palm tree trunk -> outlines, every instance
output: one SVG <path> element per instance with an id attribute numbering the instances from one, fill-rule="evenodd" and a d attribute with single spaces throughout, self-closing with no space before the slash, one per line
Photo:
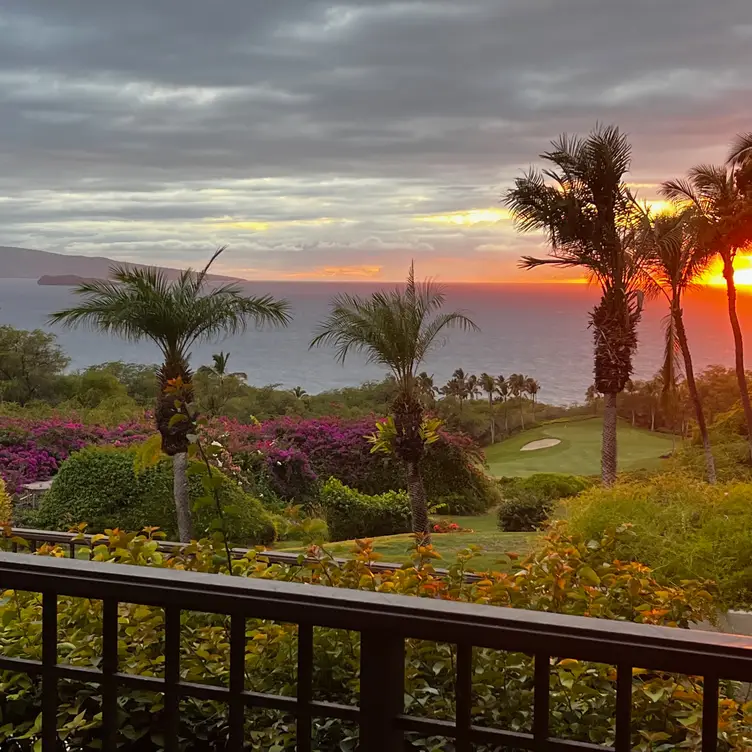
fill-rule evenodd
<path id="1" fill-rule="evenodd" d="M 413 533 L 421 539 L 421 545 L 430 544 L 431 540 L 429 529 L 428 505 L 419 461 L 408 461 L 407 466 L 407 488 L 411 506 Z"/>
<path id="2" fill-rule="evenodd" d="M 507 400 L 508 399 L 504 398 L 504 408 L 505 428 L 505 432 L 506 436 L 509 436 L 509 432 L 508 409 Z"/>
<path id="3" fill-rule="evenodd" d="M 189 544 L 193 536 L 190 508 L 189 487 L 187 474 L 188 456 L 184 451 L 173 456 L 173 471 L 174 497 L 180 542 Z"/>
<path id="4" fill-rule="evenodd" d="M 610 487 L 616 482 L 617 468 L 617 393 L 605 393 L 604 398 L 603 431 L 602 440 L 602 482 L 604 486 Z"/>
<path id="5" fill-rule="evenodd" d="M 523 431 L 525 430 L 524 417 L 524 407 L 523 402 L 521 396 L 520 398 L 520 407 L 521 423 L 521 427 Z"/>
<path id="6" fill-rule="evenodd" d="M 655 407 L 651 405 L 651 426 L 650 428 L 651 432 L 655 432 Z"/>
<path id="7" fill-rule="evenodd" d="M 489 410 L 490 414 L 491 434 L 491 444 L 493 445 L 495 442 L 495 419 L 493 407 L 493 395 L 489 393 Z"/>
<path id="8" fill-rule="evenodd" d="M 693 365 L 683 321 L 682 309 L 677 306 L 674 312 L 677 336 L 682 353 L 685 366 L 685 375 L 688 391 L 694 408 L 705 456 L 707 479 L 710 484 L 715 484 L 717 480 L 715 464 L 702 405 L 698 392 L 693 370 Z M 682 434 L 684 431 L 684 423 L 682 419 Z"/>
<path id="9" fill-rule="evenodd" d="M 752 407 L 748 390 L 744 362 L 743 339 L 738 318 L 736 304 L 737 295 L 734 277 L 733 260 L 724 255 L 724 263 L 723 274 L 726 281 L 729 315 L 735 346 L 735 366 L 741 401 L 747 426 L 748 436 L 748 441 L 750 445 L 750 453 L 752 457 Z"/>

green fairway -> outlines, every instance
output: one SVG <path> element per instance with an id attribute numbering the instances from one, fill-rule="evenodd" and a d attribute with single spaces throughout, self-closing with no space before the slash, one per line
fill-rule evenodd
<path id="1" fill-rule="evenodd" d="M 508 568 L 509 564 L 499 563 L 499 559 L 504 553 L 513 552 L 523 555 L 529 552 L 540 537 L 539 533 L 504 533 L 498 530 L 496 514 L 491 513 L 481 516 L 455 517 L 447 518 L 463 527 L 471 529 L 475 532 L 434 534 L 432 540 L 434 546 L 443 558 L 435 562 L 436 567 L 448 567 L 455 561 L 456 553 L 472 545 L 482 546 L 483 551 L 471 563 L 471 568 L 477 571 L 502 571 Z M 409 560 L 412 537 L 408 534 L 381 537 L 374 539 L 374 550 L 381 555 L 381 561 L 388 562 L 403 563 Z M 324 544 L 325 549 L 334 556 L 346 558 L 351 555 L 354 544 L 352 540 Z M 286 550 L 300 551 L 304 548 L 282 548 Z"/>
<path id="2" fill-rule="evenodd" d="M 588 420 L 553 422 L 542 425 L 521 433 L 486 449 L 486 455 L 491 474 L 498 477 L 505 476 L 527 477 L 536 473 L 552 472 L 582 475 L 596 475 L 600 473 L 602 418 L 593 418 Z M 672 449 L 672 437 L 632 427 L 628 424 L 620 421 L 618 428 L 618 457 L 620 470 L 655 469 L 661 466 L 661 456 L 670 453 Z M 559 439 L 560 443 L 555 446 L 531 451 L 520 451 L 524 445 L 542 439 Z"/>

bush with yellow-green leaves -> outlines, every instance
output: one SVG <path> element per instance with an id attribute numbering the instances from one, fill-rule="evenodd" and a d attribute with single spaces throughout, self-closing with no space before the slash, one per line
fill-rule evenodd
<path id="1" fill-rule="evenodd" d="M 339 564 L 322 552 L 315 562 L 292 567 L 268 564 L 262 552 L 252 551 L 232 565 L 236 576 L 280 579 L 305 583 L 548 611 L 685 628 L 712 615 L 715 607 L 711 584 L 687 581 L 681 588 L 661 586 L 644 565 L 615 561 L 615 547 L 632 532 L 625 528 L 594 542 L 553 529 L 544 546 L 516 565 L 512 574 L 495 573 L 470 584 L 463 575 L 472 565 L 473 551 L 462 552 L 442 579 L 434 571 L 435 553 L 431 548 L 417 548 L 412 565 L 390 572 L 373 572 L 368 565 L 376 558 L 368 541 L 357 543 L 352 560 Z M 685 677 L 636 672 L 633 681 L 633 750 L 700 749 L 702 683 Z M 616 693 L 614 668 L 562 658 L 552 661 L 551 729 L 554 736 L 603 744 L 613 744 Z M 533 660 L 522 654 L 476 649 L 473 676 L 473 724 L 528 732 L 532 727 Z M 411 640 L 406 643 L 405 713 L 446 719 L 454 717 L 454 646 Z M 246 689 L 292 696 L 296 690 L 296 625 L 247 620 Z M 159 552 L 153 530 L 138 535 L 112 531 L 94 540 L 90 554 L 96 562 L 227 573 L 213 541 L 195 542 L 173 557 Z M 181 668 L 184 681 L 224 684 L 229 676 L 229 619 L 222 615 L 182 612 Z M 314 691 L 317 699 L 356 705 L 359 691 L 359 636 L 320 627 L 314 631 Z M 6 670 L 0 673 L 0 750 L 32 750 L 40 734 L 41 679 Z M 164 611 L 150 606 L 120 604 L 119 670 L 140 675 L 158 674 L 162 667 Z M 78 666 L 98 665 L 101 655 L 102 602 L 60 597 L 58 625 L 60 660 Z M 6 591 L 0 601 L 0 652 L 12 658 L 41 658 L 41 600 L 38 594 Z M 58 731 L 66 750 L 96 748 L 101 700 L 97 686 L 67 680 L 60 685 Z M 119 698 L 122 750 L 133 752 L 160 750 L 164 710 L 160 696 L 124 690 Z M 181 704 L 184 733 L 179 747 L 187 752 L 224 749 L 228 731 L 228 708 L 220 703 L 190 699 Z M 288 752 L 295 750 L 294 722 L 267 710 L 246 716 L 246 735 L 250 750 Z M 722 687 L 719 739 L 720 752 L 752 748 L 752 706 L 735 701 L 735 686 Z M 354 750 L 357 743 L 347 722 L 313 721 L 316 750 Z M 450 741 L 409 736 L 414 750 L 452 750 Z M 44 546 L 36 555 L 63 556 L 64 551 Z"/>

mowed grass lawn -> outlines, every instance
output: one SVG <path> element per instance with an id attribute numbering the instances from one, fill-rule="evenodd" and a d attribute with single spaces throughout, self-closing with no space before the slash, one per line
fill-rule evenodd
<path id="1" fill-rule="evenodd" d="M 519 434 L 486 449 L 486 456 L 491 474 L 497 477 L 525 477 L 538 473 L 565 473 L 581 475 L 599 475 L 600 469 L 602 418 L 594 418 L 585 420 L 547 423 Z M 658 469 L 663 461 L 660 457 L 672 452 L 672 441 L 670 436 L 632 427 L 621 420 L 618 427 L 618 461 L 620 470 Z M 528 443 L 541 439 L 559 439 L 561 443 L 552 447 L 530 451 L 520 451 Z"/>
<path id="2" fill-rule="evenodd" d="M 540 538 L 539 533 L 505 533 L 498 530 L 496 514 L 490 513 L 482 516 L 462 516 L 441 518 L 452 520 L 462 527 L 473 529 L 472 533 L 455 533 L 433 534 L 432 543 L 442 558 L 434 562 L 437 567 L 449 567 L 455 560 L 458 552 L 472 545 L 479 545 L 484 550 L 471 562 L 470 567 L 477 571 L 506 571 L 510 564 L 498 561 L 502 555 L 512 552 L 523 555 L 529 552 Z M 410 560 L 410 548 L 413 540 L 409 534 L 374 538 L 374 550 L 381 555 L 381 561 L 402 564 Z M 341 541 L 323 544 L 326 551 L 337 557 L 348 558 L 352 555 L 354 541 Z M 304 547 L 285 548 L 285 542 L 281 542 L 279 548 L 286 551 L 304 551 Z"/>

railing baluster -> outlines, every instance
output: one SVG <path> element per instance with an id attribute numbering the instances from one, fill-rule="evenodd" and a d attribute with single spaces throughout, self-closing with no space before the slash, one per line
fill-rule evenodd
<path id="1" fill-rule="evenodd" d="M 536 744 L 536 749 L 544 749 L 549 735 L 550 691 L 550 656 L 543 653 L 536 653 L 534 657 L 534 700 L 533 733 Z"/>
<path id="2" fill-rule="evenodd" d="M 57 663 L 57 593 L 47 591 L 42 594 L 42 746 L 43 752 L 54 752 L 57 747 L 57 704 L 58 700 L 57 679 L 55 668 Z"/>
<path id="3" fill-rule="evenodd" d="M 241 752 L 244 747 L 245 703 L 243 699 L 243 693 L 245 689 L 246 622 L 245 615 L 233 614 L 231 618 L 230 629 L 230 673 L 229 686 L 230 690 L 229 711 L 230 722 L 229 741 L 229 752 Z"/>
<path id="4" fill-rule="evenodd" d="M 118 692 L 116 675 L 118 670 L 118 601 L 107 599 L 103 603 L 103 652 L 102 669 L 103 673 L 102 682 L 102 726 L 103 746 L 104 750 L 116 749 L 117 741 L 117 696 Z"/>
<path id="5" fill-rule="evenodd" d="M 632 697 L 632 666 L 625 664 L 619 664 L 617 668 L 615 748 L 616 752 L 628 752 L 632 749 L 631 740 L 631 719 Z"/>
<path id="6" fill-rule="evenodd" d="M 312 746 L 312 721 L 310 704 L 312 700 L 313 691 L 313 625 L 300 623 L 298 631 L 297 699 L 298 703 L 297 730 L 297 752 L 311 752 Z"/>
<path id="7" fill-rule="evenodd" d="M 179 734 L 180 720 L 178 687 L 180 676 L 180 609 L 173 606 L 166 606 L 165 611 L 165 694 L 164 698 L 165 716 L 165 723 L 164 740 L 166 752 L 179 752 Z"/>
<path id="8" fill-rule="evenodd" d="M 456 679 L 456 726 L 457 730 L 456 745 L 457 752 L 472 752 L 472 746 L 470 737 L 471 725 L 472 691 L 472 646 L 468 644 L 459 644 L 457 652 Z"/>
<path id="9" fill-rule="evenodd" d="M 703 706 L 702 729 L 702 752 L 716 752 L 717 748 L 719 703 L 719 681 L 717 676 L 711 675 L 705 675 L 703 685 Z"/>
<path id="10" fill-rule="evenodd" d="M 360 682 L 360 725 L 359 752 L 388 752 L 401 750 L 404 744 L 404 735 L 396 726 L 396 718 L 404 711 L 404 639 L 397 634 L 364 631 L 361 635 Z"/>

